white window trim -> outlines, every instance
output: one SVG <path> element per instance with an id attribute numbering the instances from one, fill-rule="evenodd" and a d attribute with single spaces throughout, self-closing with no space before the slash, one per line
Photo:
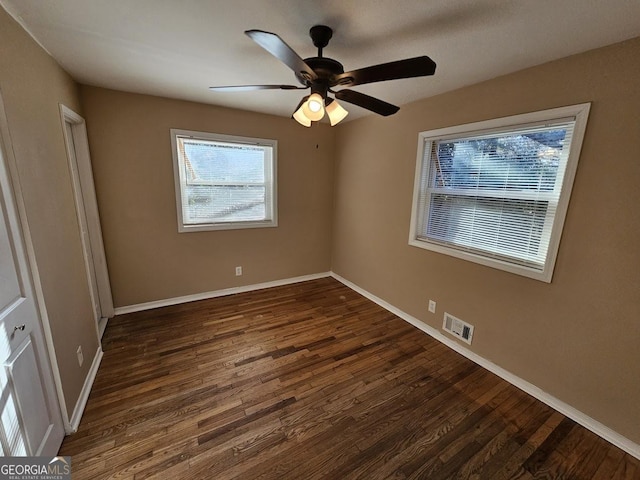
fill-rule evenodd
<path id="1" fill-rule="evenodd" d="M 409 239 L 409 245 L 433 251 L 545 282 L 550 283 L 552 278 L 569 201 L 579 159 L 591 103 L 574 105 L 461 125 L 443 128 L 419 133 Z M 512 264 L 502 260 L 456 249 L 418 239 L 417 230 L 419 215 L 424 212 L 424 203 L 420 201 L 422 187 L 421 182 L 425 146 L 437 139 L 441 140 L 448 136 L 457 137 L 467 133 L 481 130 L 488 133 L 491 129 L 496 129 L 525 127 L 530 124 L 556 121 L 568 117 L 575 118 L 575 124 L 560 197 L 558 203 L 546 258 L 544 270 L 540 271 L 529 267 Z"/>
<path id="2" fill-rule="evenodd" d="M 245 137 L 179 129 L 170 129 L 174 175 L 178 228 L 179 233 L 205 231 L 276 227 L 278 226 L 277 189 L 277 140 Z M 177 151 L 177 136 L 188 137 L 205 140 L 253 145 L 268 146 L 272 147 L 272 156 L 270 178 L 271 188 L 266 188 L 266 206 L 270 219 L 263 221 L 246 221 L 211 223 L 192 225 L 184 223 L 182 200 L 182 191 L 181 187 L 183 172 L 180 168 L 180 162 Z"/>

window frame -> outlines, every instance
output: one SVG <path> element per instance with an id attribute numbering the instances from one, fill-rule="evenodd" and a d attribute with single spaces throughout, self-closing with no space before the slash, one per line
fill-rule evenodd
<path id="1" fill-rule="evenodd" d="M 591 103 L 574 105 L 442 128 L 419 133 L 409 236 L 409 245 L 447 255 L 545 282 L 550 283 L 552 278 L 567 210 L 576 173 Z M 543 270 L 521 265 L 478 253 L 450 247 L 418 237 L 418 227 L 421 216 L 430 205 L 429 185 L 423 186 L 423 178 L 429 178 L 429 170 L 431 163 L 431 146 L 435 141 L 453 139 L 502 132 L 506 133 L 520 129 L 570 120 L 575 121 L 556 211 L 552 219 L 544 220 L 553 222 L 546 255 Z M 506 198 L 520 198 L 517 193 Z M 425 158 L 425 148 L 429 148 L 428 154 Z"/>
<path id="2" fill-rule="evenodd" d="M 278 227 L 277 190 L 277 140 L 248 137 L 178 129 L 170 129 L 174 176 L 178 229 L 180 233 L 192 232 L 274 227 Z M 185 177 L 183 163 L 178 152 L 178 137 L 223 143 L 241 144 L 265 147 L 270 147 L 272 153 L 269 166 L 265 165 L 265 210 L 267 219 L 259 220 L 212 222 L 196 224 L 184 224 L 184 209 L 182 201 L 183 185 L 187 185 L 188 181 Z M 221 185 L 226 182 L 204 182 L 203 184 Z M 233 182 L 234 186 L 243 182 Z"/>

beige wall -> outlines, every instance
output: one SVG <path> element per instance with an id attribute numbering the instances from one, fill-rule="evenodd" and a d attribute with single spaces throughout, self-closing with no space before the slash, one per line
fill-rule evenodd
<path id="1" fill-rule="evenodd" d="M 24 198 L 27 218 L 30 229 L 55 348 L 67 410 L 70 416 L 77 401 L 98 345 L 98 341 L 89 294 L 69 170 L 64 143 L 58 103 L 62 103 L 79 112 L 80 104 L 76 83 L 32 39 L 4 10 L 0 7 L 0 88 L 4 101 L 8 124 Z M 76 349 L 80 344 L 84 352 L 85 361 L 82 367 L 77 366 Z"/>
<path id="2" fill-rule="evenodd" d="M 115 305 L 123 306 L 328 271 L 330 264 L 334 133 L 325 125 L 308 129 L 289 119 L 181 101 L 82 86 L 81 95 L 86 117 L 105 246 Z M 170 128 L 274 139 L 278 140 L 278 227 L 189 233 L 178 233 L 170 136 Z M 243 276 L 235 277 L 235 266 L 243 266 Z"/>
<path id="3" fill-rule="evenodd" d="M 440 329 L 444 310 L 475 325 L 474 340 L 470 349 L 532 383 L 634 441 L 640 443 L 640 274 L 640 87 L 640 38 L 621 44 L 564 59 L 405 106 L 397 115 L 386 119 L 371 117 L 345 124 L 338 129 L 332 270 L 435 328 Z M 407 245 L 408 239 L 418 132 L 436 128 L 583 102 L 593 102 L 552 283 L 548 284 Z M 437 315 L 427 313 L 428 299 L 437 300 Z"/>

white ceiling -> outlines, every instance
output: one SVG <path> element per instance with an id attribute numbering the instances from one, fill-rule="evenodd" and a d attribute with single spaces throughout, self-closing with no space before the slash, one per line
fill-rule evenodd
<path id="1" fill-rule="evenodd" d="M 270 84 L 297 84 L 291 71 L 242 33 L 249 28 L 277 33 L 303 58 L 315 56 L 317 52 L 308 35 L 309 28 L 316 24 L 326 24 L 334 29 L 334 36 L 323 54 L 341 62 L 347 70 L 427 54 L 438 64 L 435 76 L 358 86 L 353 89 L 399 105 L 584 51 L 640 36 L 640 0 L 255 0 L 0 0 L 5 7 L 58 62 L 80 83 L 122 90 L 182 99 L 286 116 L 290 116 L 304 91 L 210 92 L 207 87 L 215 85 Z M 351 119 L 370 113 L 360 108 L 346 104 Z"/>

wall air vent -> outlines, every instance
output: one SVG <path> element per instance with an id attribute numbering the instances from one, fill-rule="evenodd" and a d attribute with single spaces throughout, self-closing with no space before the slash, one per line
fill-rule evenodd
<path id="1" fill-rule="evenodd" d="M 465 322 L 446 312 L 444 313 L 443 328 L 444 330 L 457 337 L 469 344 L 471 344 L 472 340 L 474 327 L 471 325 Z"/>

